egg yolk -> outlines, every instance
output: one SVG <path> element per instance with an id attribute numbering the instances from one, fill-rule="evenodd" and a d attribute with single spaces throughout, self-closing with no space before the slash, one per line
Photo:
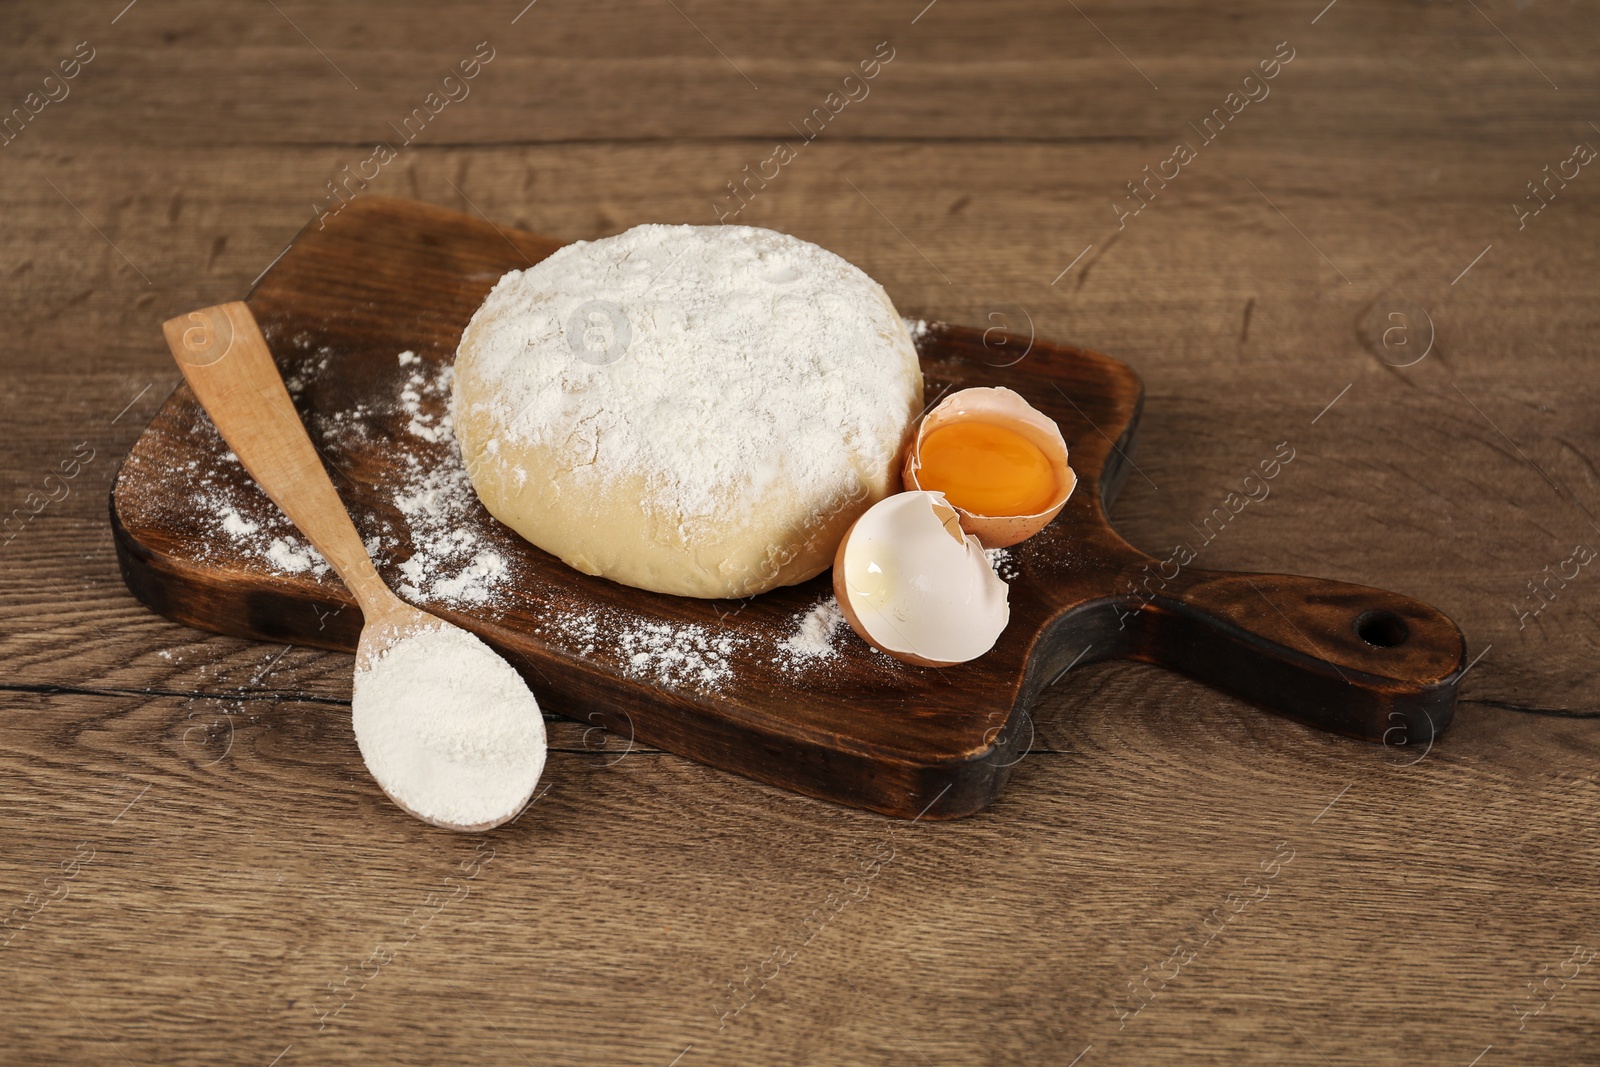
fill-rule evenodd
<path id="1" fill-rule="evenodd" d="M 1053 505 L 1059 484 L 1046 454 L 1019 432 L 995 423 L 979 421 L 958 421 L 931 431 L 922 441 L 920 449 L 921 466 L 916 475 L 922 489 L 943 492 L 951 504 L 971 514 L 986 516 L 1013 516 L 1039 514 Z"/>

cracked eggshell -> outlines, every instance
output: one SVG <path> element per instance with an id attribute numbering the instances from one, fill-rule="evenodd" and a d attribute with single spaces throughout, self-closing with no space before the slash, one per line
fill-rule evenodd
<path id="1" fill-rule="evenodd" d="M 1056 475 L 1058 490 L 1052 506 L 1036 514 L 1017 516 L 983 516 L 956 507 L 964 531 L 977 537 L 985 548 L 1006 548 L 1037 534 L 1058 515 L 1078 483 L 1074 472 L 1068 464 L 1068 447 L 1056 422 L 1033 407 L 1019 394 L 1004 387 L 980 387 L 960 390 L 945 398 L 923 418 L 908 450 L 902 473 L 904 486 L 908 491 L 921 489 L 917 474 L 921 467 L 921 449 L 924 438 L 934 430 L 957 421 L 981 421 L 1004 426 L 1026 437 L 1044 453 Z"/>
<path id="2" fill-rule="evenodd" d="M 993 570 L 978 539 L 962 532 L 958 514 L 941 493 L 917 491 L 893 495 L 874 505 L 855 522 L 838 546 L 833 571 L 834 591 L 846 620 L 865 641 L 897 659 L 924 666 L 948 666 L 974 659 L 991 649 L 1009 621 L 1008 587 Z"/>

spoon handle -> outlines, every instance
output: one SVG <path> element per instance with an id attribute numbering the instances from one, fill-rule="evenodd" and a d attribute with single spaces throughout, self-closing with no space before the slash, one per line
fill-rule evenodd
<path id="1" fill-rule="evenodd" d="M 187 382 L 221 434 L 251 476 L 329 562 L 358 601 L 369 619 L 396 599 L 379 576 L 298 415 L 253 314 L 245 303 L 234 302 L 198 310 L 168 320 L 162 325 L 167 342 Z"/>

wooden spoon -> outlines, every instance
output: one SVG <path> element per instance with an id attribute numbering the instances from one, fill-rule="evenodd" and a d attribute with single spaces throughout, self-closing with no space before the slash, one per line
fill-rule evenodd
<path id="1" fill-rule="evenodd" d="M 452 625 L 401 600 L 381 579 L 301 422 L 253 314 L 244 302 L 235 302 L 194 311 L 163 323 L 166 340 L 189 386 L 245 469 L 331 565 L 359 603 L 364 619 L 356 656 L 356 674 L 372 669 L 384 652 L 406 637 Z M 458 825 L 421 815 L 396 798 L 389 785 L 373 774 L 376 781 L 398 806 L 425 822 L 447 829 L 472 832 L 488 829 L 515 818 L 525 806 L 532 790 L 502 816 L 469 825 Z"/>

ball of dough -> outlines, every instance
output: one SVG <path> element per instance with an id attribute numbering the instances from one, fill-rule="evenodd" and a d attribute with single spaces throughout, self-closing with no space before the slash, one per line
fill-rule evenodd
<path id="1" fill-rule="evenodd" d="M 505 274 L 472 318 L 459 345 L 453 383 L 454 425 L 472 483 L 489 512 L 523 536 L 580 571 L 648 590 L 697 597 L 741 597 L 809 579 L 829 566 L 840 538 L 858 515 L 899 487 L 898 461 L 922 402 L 922 374 L 912 339 L 882 288 L 856 267 L 816 245 L 777 232 L 749 227 L 644 225 L 607 239 L 570 245 L 529 269 Z"/>

